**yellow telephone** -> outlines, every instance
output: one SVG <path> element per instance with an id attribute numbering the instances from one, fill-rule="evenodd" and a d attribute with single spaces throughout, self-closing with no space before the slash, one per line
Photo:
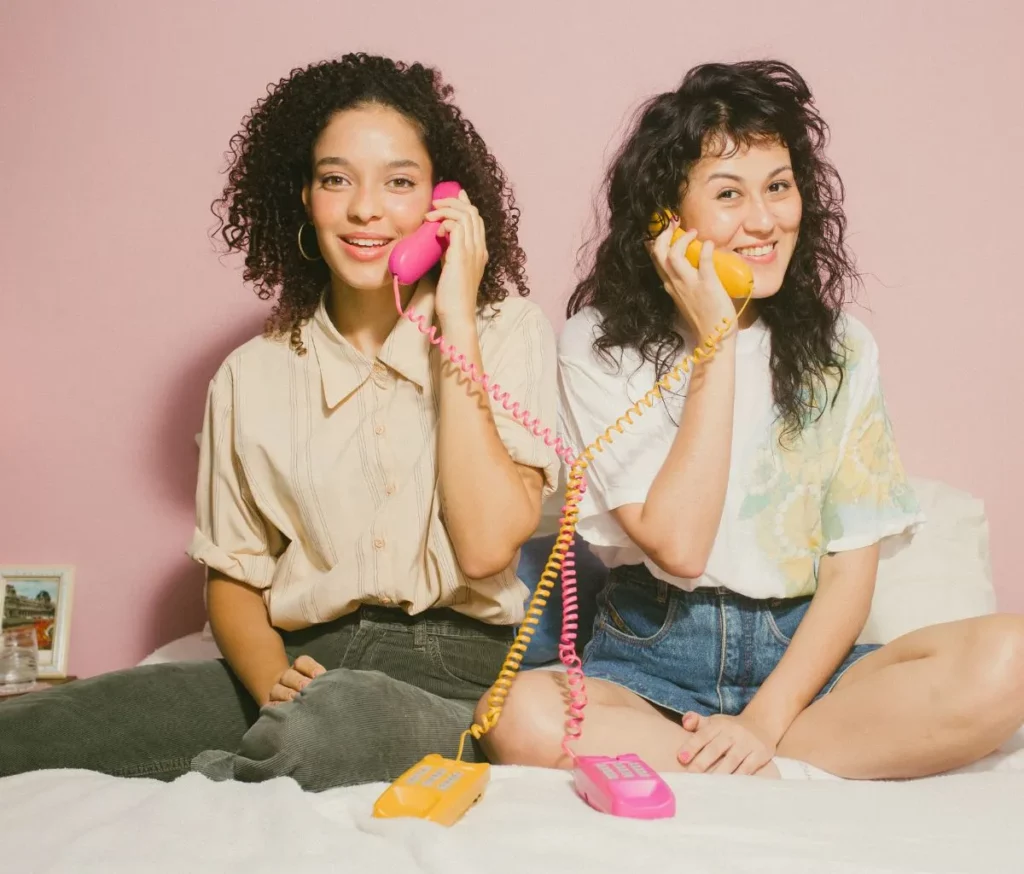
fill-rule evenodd
<path id="1" fill-rule="evenodd" d="M 712 256 L 716 272 L 726 292 L 731 298 L 740 299 L 748 297 L 753 290 L 754 278 L 750 266 L 736 253 L 726 250 L 715 249 Z M 648 228 L 651 239 L 662 233 L 669 225 L 673 215 L 667 210 L 662 210 L 652 215 Z M 688 261 L 696 268 L 698 264 L 703 242 L 695 238 L 687 247 L 685 254 Z M 671 239 L 672 244 L 685 233 L 682 228 L 677 228 Z"/>
<path id="2" fill-rule="evenodd" d="M 725 334 L 732 328 L 749 302 L 753 287 L 753 276 L 748 265 L 735 252 L 714 251 L 715 268 L 729 296 L 747 299 L 734 318 L 725 318 L 709 337 L 664 376 L 638 401 L 576 456 L 535 419 L 531 421 L 529 412 L 515 404 L 514 417 L 543 440 L 571 465 L 558 537 L 504 663 L 488 697 L 488 708 L 482 719 L 462 733 L 455 760 L 431 753 L 407 770 L 380 795 L 372 808 L 374 818 L 415 817 L 450 826 L 482 797 L 490 778 L 490 764 L 462 762 L 465 743 L 470 737 L 479 739 L 497 724 L 506 698 L 562 568 L 572 566 L 565 561 L 573 543 L 578 516 L 578 505 L 585 487 L 585 473 L 597 454 L 614 441 L 613 432 L 623 434 L 627 425 L 653 407 L 662 392 L 681 380 L 691 367 L 712 357 Z M 567 744 L 579 737 L 586 697 L 578 662 L 569 670 L 570 702 L 566 733 L 562 749 L 575 758 Z M 475 368 L 461 365 L 464 372 L 473 371 L 470 376 L 510 410 L 508 395 L 486 374 L 478 374 Z M 456 365 L 464 358 L 442 337 L 435 337 L 436 329 L 419 327 Z M 400 315 L 416 323 L 424 318 L 402 309 L 398 277 L 395 278 L 395 301 Z M 655 236 L 668 226 L 669 212 L 653 215 L 650 228 Z M 696 266 L 702 244 L 696 240 L 687 248 L 686 258 Z M 568 591 L 570 573 L 563 577 L 563 588 Z"/>
<path id="3" fill-rule="evenodd" d="M 445 826 L 453 825 L 483 795 L 490 776 L 488 763 L 471 763 L 447 759 L 437 754 L 430 754 L 400 776 L 377 800 L 373 809 L 373 816 L 379 818 L 415 817 L 429 820 Z"/>

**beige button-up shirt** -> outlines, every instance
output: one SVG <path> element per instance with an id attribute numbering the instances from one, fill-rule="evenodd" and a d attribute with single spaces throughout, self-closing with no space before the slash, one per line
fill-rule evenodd
<path id="1" fill-rule="evenodd" d="M 301 331 L 307 354 L 299 357 L 285 339 L 254 338 L 231 354 L 210 382 L 200 450 L 196 528 L 188 554 L 202 565 L 263 590 L 272 624 L 287 631 L 325 622 L 355 610 L 362 603 L 388 605 L 413 613 L 444 606 L 492 624 L 516 624 L 523 618 L 526 589 L 512 566 L 491 578 L 469 581 L 461 571 L 441 517 L 438 478 L 439 352 L 413 323 L 401 318 L 374 360 L 361 353 L 339 334 L 322 305 Z M 523 406 L 555 430 L 557 400 L 555 336 L 540 308 L 525 299 L 512 296 L 477 316 L 484 369 Z M 498 431 L 514 462 L 544 470 L 547 496 L 558 481 L 558 459 L 551 449 L 491 400 Z M 421 281 L 410 306 L 433 321 L 434 288 Z"/>

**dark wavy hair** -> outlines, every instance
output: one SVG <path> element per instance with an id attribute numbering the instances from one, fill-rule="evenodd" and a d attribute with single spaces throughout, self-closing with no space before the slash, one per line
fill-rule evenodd
<path id="1" fill-rule="evenodd" d="M 417 126 L 433 164 L 434 182 L 457 180 L 478 209 L 485 224 L 488 259 L 479 291 L 480 305 L 505 299 L 510 284 L 526 296 L 525 255 L 518 241 L 519 212 L 506 176 L 478 132 L 451 101 L 453 90 L 435 69 L 358 52 L 291 71 L 290 75 L 268 89 L 268 95 L 258 101 L 231 140 L 226 188 L 211 208 L 220 221 L 216 231 L 231 252 L 245 252 L 243 277 L 262 299 L 278 298 L 267 324 L 267 335 L 291 334 L 292 347 L 302 352 L 299 328 L 314 313 L 330 274 L 323 259 L 312 262 L 302 257 L 297 244 L 298 232 L 307 218 L 301 197 L 302 187 L 311 180 L 313 147 L 318 137 L 338 111 L 376 104 L 395 109 Z"/>
<path id="2" fill-rule="evenodd" d="M 606 174 L 607 227 L 596 248 L 592 265 L 572 294 L 567 310 L 569 316 L 592 304 L 601 316 L 596 348 L 608 358 L 611 349 L 633 348 L 654 365 L 660 378 L 678 361 L 685 344 L 673 326 L 677 313 L 644 246 L 650 217 L 655 208 L 677 209 L 691 166 L 705 154 L 723 154 L 728 144 L 740 147 L 777 142 L 787 146 L 803 208 L 796 248 L 779 293 L 758 301 L 759 313 L 772 336 L 771 366 L 774 403 L 783 422 L 782 437 L 797 435 L 809 417 L 824 410 L 830 372 L 838 379 L 835 394 L 842 388 L 844 357 L 838 325 L 841 307 L 858 279 L 844 241 L 846 221 L 842 206 L 844 191 L 840 177 L 824 155 L 829 128 L 815 109 L 810 89 L 791 65 L 769 60 L 730 64 L 712 63 L 691 68 L 676 91 L 659 94 L 641 106 L 633 127 Z"/>

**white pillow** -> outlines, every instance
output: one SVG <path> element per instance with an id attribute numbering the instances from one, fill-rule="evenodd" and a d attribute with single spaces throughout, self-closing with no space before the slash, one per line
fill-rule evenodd
<path id="1" fill-rule="evenodd" d="M 217 645 L 210 634 L 209 636 L 204 632 L 196 632 L 174 640 L 162 646 L 139 662 L 139 666 L 199 660 L 210 660 L 219 658 L 221 654 Z"/>
<path id="2" fill-rule="evenodd" d="M 988 525 L 982 501 L 942 482 L 921 478 L 910 478 L 926 517 L 926 522 L 909 544 L 897 551 L 885 550 L 880 561 L 876 589 L 869 618 L 857 643 L 886 643 L 907 632 L 931 625 L 995 612 L 996 600 L 992 583 Z"/>

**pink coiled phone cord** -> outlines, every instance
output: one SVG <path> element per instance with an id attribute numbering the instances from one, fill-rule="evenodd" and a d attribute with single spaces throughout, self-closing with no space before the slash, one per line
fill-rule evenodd
<path id="1" fill-rule="evenodd" d="M 562 749 L 573 761 L 577 757 L 569 745 L 582 734 L 583 711 L 587 702 L 584 673 L 575 646 L 578 628 L 578 599 L 572 539 L 560 536 L 555 551 L 561 546 L 564 551 L 560 569 L 563 611 L 559 650 L 559 657 L 566 670 L 570 699 Z M 486 373 L 482 372 L 439 333 L 437 327 L 429 323 L 426 317 L 402 306 L 400 281 L 396 275 L 393 279 L 394 297 L 398 313 L 416 326 L 440 352 L 496 401 L 530 432 L 544 441 L 571 468 L 575 462 L 575 453 L 528 411 L 523 408 Z M 578 514 L 578 504 L 586 483 L 581 480 L 579 487 L 568 496 L 559 524 L 561 533 Z M 514 657 L 510 654 L 500 674 L 504 681 L 502 702 L 513 675 L 519 669 L 522 653 Z"/>

